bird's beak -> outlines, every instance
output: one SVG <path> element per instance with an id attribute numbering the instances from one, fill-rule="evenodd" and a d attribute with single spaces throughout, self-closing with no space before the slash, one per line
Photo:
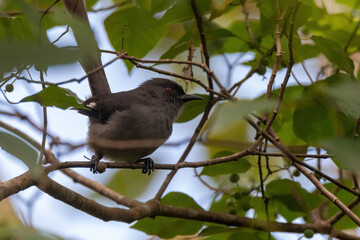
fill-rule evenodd
<path id="1" fill-rule="evenodd" d="M 186 102 L 194 100 L 203 100 L 203 98 L 199 96 L 195 95 L 185 94 L 181 96 L 181 100 L 184 102 Z"/>

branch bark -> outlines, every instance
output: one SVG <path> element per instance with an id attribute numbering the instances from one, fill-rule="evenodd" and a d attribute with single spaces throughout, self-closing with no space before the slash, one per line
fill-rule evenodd
<path id="1" fill-rule="evenodd" d="M 93 96 L 112 93 L 111 92 L 103 67 L 101 69 L 102 64 L 101 61 L 100 52 L 98 48 L 96 54 L 89 54 L 89 58 L 84 58 L 81 62 L 81 64 L 86 73 L 92 72 L 88 75 L 89 85 Z M 88 26 L 90 30 L 90 27 L 86 7 L 85 0 L 62 0 L 63 3 L 66 9 L 70 14 L 83 20 Z M 73 32 L 79 46 L 79 48 L 86 52 L 85 46 L 82 46 L 80 33 L 77 32 L 76 29 L 73 29 Z M 92 39 L 88 39 L 88 41 L 97 42 L 93 36 Z M 98 71 L 91 72 L 97 68 L 101 68 Z"/>
<path id="2" fill-rule="evenodd" d="M 318 233 L 327 234 L 342 239 L 359 240 L 360 237 L 350 235 L 337 230 L 331 230 L 331 225 L 325 222 L 314 224 L 298 224 L 274 222 L 272 221 L 268 223 L 266 221 L 244 217 L 240 217 L 232 215 L 202 210 L 189 209 L 175 206 L 164 205 L 156 200 L 151 200 L 129 209 L 130 210 L 104 206 L 73 191 L 55 182 L 45 175 L 41 177 L 37 182 L 29 171 L 17 178 L 19 184 L 17 189 L 24 189 L 34 182 L 39 189 L 53 197 L 73 207 L 105 221 L 120 221 L 129 223 L 147 217 L 164 216 L 196 220 L 224 224 L 230 226 L 244 227 L 264 231 L 303 233 L 307 229 L 311 229 Z M 4 193 L 4 184 L 4 183 L 0 185 L 0 193 Z M 12 190 L 16 188 L 8 185 Z M 9 181 L 14 183 L 15 181 L 9 180 Z"/>

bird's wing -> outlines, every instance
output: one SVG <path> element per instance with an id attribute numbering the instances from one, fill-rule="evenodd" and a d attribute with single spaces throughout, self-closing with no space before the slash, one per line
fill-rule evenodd
<path id="1" fill-rule="evenodd" d="M 116 111 L 123 111 L 129 108 L 132 104 L 134 100 L 129 93 L 131 91 L 126 91 L 128 92 L 123 92 L 115 93 L 107 95 L 92 97 L 83 102 L 82 104 L 89 109 L 79 109 L 78 112 L 91 118 L 101 123 L 106 123 L 112 114 Z"/>

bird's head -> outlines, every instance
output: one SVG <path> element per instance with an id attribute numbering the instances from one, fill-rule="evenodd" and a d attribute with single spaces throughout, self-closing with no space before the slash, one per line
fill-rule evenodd
<path id="1" fill-rule="evenodd" d="M 195 95 L 186 94 L 183 89 L 182 86 L 173 81 L 167 79 L 159 78 L 153 78 L 143 83 L 140 87 L 141 88 L 146 90 L 151 96 L 152 97 L 166 103 L 168 102 L 177 104 L 181 106 L 186 102 L 194 100 L 202 100 L 203 98 L 199 96 Z"/>

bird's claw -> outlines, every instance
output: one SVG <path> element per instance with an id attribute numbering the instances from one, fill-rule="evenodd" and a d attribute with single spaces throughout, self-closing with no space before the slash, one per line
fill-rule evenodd
<path id="1" fill-rule="evenodd" d="M 143 158 L 136 161 L 137 163 L 144 162 L 144 166 L 142 170 L 143 175 L 144 174 L 148 174 L 149 177 L 151 174 L 151 172 L 154 172 L 154 162 L 151 158 L 147 157 L 148 158 Z"/>
<path id="2" fill-rule="evenodd" d="M 90 161 L 91 162 L 90 167 L 90 172 L 91 170 L 94 174 L 99 173 L 98 169 L 98 165 L 102 157 L 102 155 L 96 154 L 94 155 L 93 155 Z"/>

